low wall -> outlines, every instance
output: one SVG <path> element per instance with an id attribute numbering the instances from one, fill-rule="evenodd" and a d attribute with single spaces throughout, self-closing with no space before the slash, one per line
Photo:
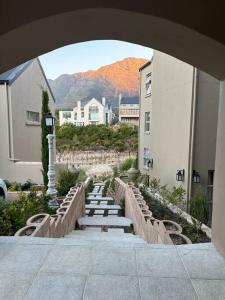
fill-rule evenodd
<path id="1" fill-rule="evenodd" d="M 42 163 L 40 162 L 26 162 L 20 161 L 16 162 L 12 161 L 6 161 L 8 162 L 4 165 L 6 166 L 1 166 L 0 172 L 0 176 L 1 178 L 9 180 L 11 182 L 15 181 L 20 183 L 24 183 L 25 182 L 29 179 L 33 182 L 37 184 L 42 184 L 43 182 L 42 171 Z M 64 164 L 56 163 L 55 165 L 56 177 L 56 179 L 59 173 L 59 170 L 68 168 Z"/>
<path id="2" fill-rule="evenodd" d="M 44 213 L 32 216 L 31 218 L 27 220 L 27 225 L 16 232 L 15 236 L 21 236 L 44 237 L 57 238 L 65 236 L 73 230 L 78 219 L 79 218 L 85 215 L 85 189 L 88 184 L 89 180 L 87 179 L 84 184 L 78 187 L 71 188 L 69 192 L 63 200 L 55 215 L 51 215 Z"/>
<path id="3" fill-rule="evenodd" d="M 178 238 L 184 242 L 182 243 L 192 243 L 187 237 L 182 234 L 182 229 L 180 225 L 172 221 L 168 220 L 158 220 L 153 217 L 151 212 L 148 207 L 139 189 L 132 185 L 128 185 L 123 182 L 117 177 L 115 180 L 115 199 L 118 204 L 123 195 L 125 198 L 125 216 L 131 219 L 133 223 L 135 233 L 139 235 L 144 240 L 149 243 L 169 244 L 173 244 L 173 238 Z"/>

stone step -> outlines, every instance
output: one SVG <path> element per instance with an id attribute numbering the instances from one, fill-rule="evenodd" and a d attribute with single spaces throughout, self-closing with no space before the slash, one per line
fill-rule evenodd
<path id="1" fill-rule="evenodd" d="M 88 195 L 87 200 L 93 201 L 91 200 L 98 201 L 111 201 L 115 200 L 111 197 L 106 197 L 95 195 L 97 196 L 89 196 Z"/>
<path id="2" fill-rule="evenodd" d="M 127 237 L 125 233 L 124 236 L 116 236 L 105 233 L 99 234 L 98 235 L 93 233 L 93 234 L 86 235 L 82 235 L 77 233 L 72 233 L 66 236 L 65 237 L 65 238 L 70 239 L 74 239 L 82 241 L 87 241 L 106 242 L 113 242 L 120 243 L 118 242 L 132 243 L 146 243 L 145 241 L 138 237 L 134 236 L 129 236 Z"/>
<path id="3" fill-rule="evenodd" d="M 129 219 L 124 217 L 113 216 L 103 217 L 96 216 L 95 218 L 91 217 L 83 217 L 78 219 L 78 222 L 79 226 L 99 226 L 116 227 L 130 227 L 132 223 L 133 222 Z"/>
<path id="4" fill-rule="evenodd" d="M 86 204 L 85 207 L 87 209 L 93 209 L 98 210 L 96 209 L 103 210 L 119 210 L 121 209 L 120 205 L 115 205 L 99 204 L 94 204 L 90 203 L 92 204 Z"/>

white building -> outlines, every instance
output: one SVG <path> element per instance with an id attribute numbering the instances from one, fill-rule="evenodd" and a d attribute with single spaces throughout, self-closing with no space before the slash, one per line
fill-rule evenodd
<path id="1" fill-rule="evenodd" d="M 105 98 L 103 97 L 101 102 L 94 98 L 93 98 L 84 105 L 81 104 L 81 101 L 77 101 L 77 105 L 73 110 L 69 111 L 59 111 L 59 120 L 60 126 L 66 123 L 71 123 L 76 125 L 77 126 L 84 126 L 92 124 L 110 124 L 112 120 L 112 110 L 111 105 L 107 104 Z"/>
<path id="2" fill-rule="evenodd" d="M 139 124 L 139 98 L 138 96 L 135 96 L 131 97 L 123 97 L 120 99 L 119 100 L 119 122 L 125 123 L 129 125 L 133 125 L 138 126 Z"/>

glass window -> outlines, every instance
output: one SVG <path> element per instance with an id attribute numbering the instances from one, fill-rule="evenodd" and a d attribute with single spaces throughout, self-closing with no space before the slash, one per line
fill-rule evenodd
<path id="1" fill-rule="evenodd" d="M 81 114 L 81 118 L 84 118 L 84 112 L 82 110 Z"/>
<path id="2" fill-rule="evenodd" d="M 148 164 L 150 157 L 150 153 L 149 148 L 144 148 L 144 155 L 143 156 L 144 166 L 148 168 Z"/>
<path id="3" fill-rule="evenodd" d="M 145 132 L 150 132 L 150 112 L 145 112 L 145 126 L 144 124 L 145 127 L 144 128 Z"/>
<path id="4" fill-rule="evenodd" d="M 146 75 L 146 96 L 150 96 L 152 92 L 152 74 L 150 73 Z"/>
<path id="5" fill-rule="evenodd" d="M 71 118 L 71 112 L 64 112 L 63 114 L 63 118 L 67 119 L 70 118 Z"/>
<path id="6" fill-rule="evenodd" d="M 77 112 L 75 112 L 74 115 L 74 120 L 77 120 Z"/>
<path id="7" fill-rule="evenodd" d="M 89 120 L 94 121 L 98 121 L 99 119 L 99 110 L 98 106 L 90 106 L 89 109 Z"/>
<path id="8" fill-rule="evenodd" d="M 40 122 L 40 116 L 39 112 L 26 111 L 28 112 L 26 112 L 27 114 L 27 120 L 31 122 Z"/>

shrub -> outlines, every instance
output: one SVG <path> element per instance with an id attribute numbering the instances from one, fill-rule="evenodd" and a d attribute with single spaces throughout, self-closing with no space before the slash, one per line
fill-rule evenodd
<path id="1" fill-rule="evenodd" d="M 107 191 L 110 185 L 110 180 L 107 180 L 105 183 L 102 194 L 104 197 L 107 195 Z"/>
<path id="2" fill-rule="evenodd" d="M 192 217 L 198 220 L 199 224 L 195 224 L 197 223 L 194 221 L 194 225 L 198 227 L 198 226 L 201 227 L 202 223 L 207 223 L 207 214 L 206 199 L 206 195 L 202 186 L 199 186 L 193 196 L 190 200 L 190 213 Z"/>
<path id="3" fill-rule="evenodd" d="M 58 181 L 57 183 L 57 187 L 58 195 L 61 196 L 65 196 L 69 191 L 71 187 L 75 186 L 79 175 L 79 171 L 73 171 L 65 170 L 61 170 L 59 173 Z"/>
<path id="4" fill-rule="evenodd" d="M 154 177 L 154 178 L 151 179 L 149 184 L 151 189 L 152 189 L 153 193 L 159 192 L 160 188 L 160 179 L 158 179 Z"/>
<path id="5" fill-rule="evenodd" d="M 46 195 L 42 194 L 38 196 L 35 191 L 31 191 L 28 195 L 21 192 L 18 199 L 14 202 L 10 202 L 5 200 L 0 202 L 0 235 L 14 235 L 16 231 L 17 231 L 22 227 L 26 225 L 26 221 L 32 216 L 39 213 L 47 213 L 52 214 L 56 212 L 48 207 L 47 203 L 50 198 Z"/>
<path id="6" fill-rule="evenodd" d="M 128 159 L 124 160 L 120 166 L 120 171 L 123 172 L 129 170 L 132 166 L 134 162 L 135 161 L 131 158 L 126 158 Z"/>

